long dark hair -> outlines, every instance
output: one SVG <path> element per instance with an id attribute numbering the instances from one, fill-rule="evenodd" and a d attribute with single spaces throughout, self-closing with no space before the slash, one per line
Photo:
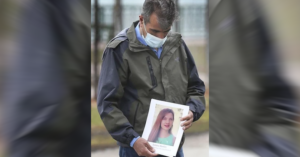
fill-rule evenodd
<path id="1" fill-rule="evenodd" d="M 158 115 L 155 122 L 150 134 L 148 140 L 150 142 L 156 142 L 157 139 L 161 129 L 161 122 L 166 114 L 171 113 L 172 113 L 173 117 L 174 120 L 174 113 L 172 109 L 166 108 L 162 110 L 161 110 Z M 169 129 L 169 132 L 170 134 L 173 126 Z"/>

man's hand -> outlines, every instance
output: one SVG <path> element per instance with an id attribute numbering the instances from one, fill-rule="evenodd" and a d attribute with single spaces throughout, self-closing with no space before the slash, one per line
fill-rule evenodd
<path id="1" fill-rule="evenodd" d="M 186 121 L 180 125 L 183 127 L 183 130 L 186 130 L 192 126 L 193 118 L 193 112 L 189 111 L 188 115 L 184 117 L 183 117 L 179 120 L 184 121 Z"/>
<path id="2" fill-rule="evenodd" d="M 146 140 L 140 137 L 140 138 L 137 139 L 133 146 L 134 149 L 139 156 L 142 156 L 151 157 L 159 155 L 153 152 L 155 152 L 155 149 L 152 147 L 151 146 Z"/>

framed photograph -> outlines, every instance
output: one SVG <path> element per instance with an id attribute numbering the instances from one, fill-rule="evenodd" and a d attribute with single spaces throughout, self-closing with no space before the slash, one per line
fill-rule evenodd
<path id="1" fill-rule="evenodd" d="M 167 156 L 176 156 L 177 151 L 183 134 L 183 130 L 181 124 L 180 118 L 188 115 L 189 110 L 189 106 L 183 105 L 162 101 L 151 99 L 151 103 L 146 123 L 142 137 L 147 140 L 152 147 L 156 150 L 156 153 Z"/>

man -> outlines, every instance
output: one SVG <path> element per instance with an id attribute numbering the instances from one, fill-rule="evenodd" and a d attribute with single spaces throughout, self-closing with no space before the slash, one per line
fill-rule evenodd
<path id="1" fill-rule="evenodd" d="M 204 98 L 205 86 L 198 76 L 196 66 L 192 56 L 186 45 L 178 33 L 170 32 L 171 26 L 177 16 L 174 2 L 171 0 L 146 0 L 143 5 L 143 12 L 139 17 L 139 21 L 134 22 L 130 28 L 122 31 L 108 43 L 107 47 L 104 52 L 102 68 L 99 81 L 98 91 L 98 110 L 103 121 L 107 129 L 113 138 L 117 140 L 120 147 L 120 156 L 157 156 L 154 150 L 145 139 L 141 138 L 148 113 L 151 98 L 165 101 L 188 105 L 190 109 L 188 116 L 182 118 L 184 131 L 192 125 L 192 122 L 198 120 L 205 110 L 205 103 Z M 177 156 L 184 156 L 181 148 L 184 141 L 184 137 L 181 142 Z"/>

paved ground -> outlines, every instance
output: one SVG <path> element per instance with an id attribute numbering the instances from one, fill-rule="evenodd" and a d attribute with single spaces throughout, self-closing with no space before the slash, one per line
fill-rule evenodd
<path id="1" fill-rule="evenodd" d="M 186 137 L 185 143 L 183 147 L 183 149 L 185 157 L 196 157 L 194 156 L 201 157 L 208 157 L 209 134 L 208 132 L 197 135 L 193 135 Z M 109 149 L 98 151 L 92 152 L 92 156 L 90 157 L 118 157 L 118 148 L 112 148 L 114 149 Z"/>

